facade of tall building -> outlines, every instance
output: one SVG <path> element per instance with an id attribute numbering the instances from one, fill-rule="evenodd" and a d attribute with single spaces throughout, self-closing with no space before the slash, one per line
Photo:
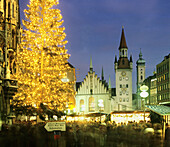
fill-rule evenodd
<path id="1" fill-rule="evenodd" d="M 10 115 L 10 100 L 12 97 L 17 88 L 17 81 L 11 79 L 12 75 L 12 74 L 16 72 L 15 55 L 17 51 L 17 46 L 20 41 L 20 21 L 19 4 L 19 0 L 0 0 L 0 119 L 0 123 L 5 122 L 7 123 L 9 115 Z"/>
<path id="2" fill-rule="evenodd" d="M 143 82 L 144 85 L 148 86 L 148 90 L 147 91 L 149 95 L 147 95 L 149 96 L 145 98 L 145 104 L 148 105 L 157 105 L 157 81 L 156 74 L 154 71 L 154 75 L 147 77 Z"/>
<path id="3" fill-rule="evenodd" d="M 114 68 L 115 68 L 115 72 L 116 78 L 115 76 L 116 82 L 116 99 L 115 101 L 117 109 L 116 107 L 116 109 L 121 111 L 124 110 L 132 110 L 132 74 L 133 66 L 132 57 L 131 55 L 129 60 L 128 57 L 128 48 L 126 42 L 124 30 L 124 28 L 122 28 L 121 41 L 120 40 L 119 53 L 119 58 L 117 62 L 117 57 L 115 57 Z"/>
<path id="4" fill-rule="evenodd" d="M 157 64 L 156 68 L 157 72 L 157 100 L 159 104 L 165 104 L 170 105 L 170 54 L 166 56 L 165 56 L 163 61 L 161 63 Z"/>
<path id="5" fill-rule="evenodd" d="M 136 84 L 137 88 L 137 94 L 136 92 L 137 96 L 136 103 L 137 109 L 139 109 L 140 111 L 141 107 L 141 101 L 140 92 L 140 88 L 142 84 L 145 79 L 145 62 L 146 62 L 142 57 L 142 53 L 140 49 L 140 51 L 139 58 L 136 63 L 136 72 L 137 70 L 136 74 L 137 72 L 136 78 L 137 76 L 137 84 L 136 82 L 137 86 Z"/>

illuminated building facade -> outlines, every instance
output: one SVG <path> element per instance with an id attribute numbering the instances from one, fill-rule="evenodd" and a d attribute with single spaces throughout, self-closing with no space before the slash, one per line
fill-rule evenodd
<path id="1" fill-rule="evenodd" d="M 157 64 L 156 68 L 157 72 L 157 99 L 158 103 L 170 105 L 170 54 L 166 56 L 165 56 L 163 61 L 161 63 Z"/>
<path id="2" fill-rule="evenodd" d="M 157 103 L 157 82 L 156 73 L 154 73 L 154 75 L 147 77 L 143 82 L 144 85 L 148 86 L 148 91 L 147 91 L 149 95 L 147 95 L 149 96 L 145 98 L 145 104 L 148 105 L 156 105 Z"/>
<path id="3" fill-rule="evenodd" d="M 19 0 L 0 0 L 0 119 L 1 123 L 5 122 L 8 123 L 8 118 L 10 114 L 10 100 L 14 94 L 17 88 L 17 81 L 11 79 L 12 75 L 12 74 L 16 72 L 16 66 L 14 57 L 17 51 L 17 46 L 20 41 L 20 21 L 19 4 Z"/>
<path id="4" fill-rule="evenodd" d="M 78 89 L 77 87 L 76 102 L 76 108 L 77 114 L 84 114 L 100 112 L 105 113 L 110 113 L 111 111 L 111 98 L 113 94 L 111 87 L 111 82 L 109 82 L 109 86 L 105 80 L 104 81 L 104 77 L 103 68 L 102 71 L 102 75 L 101 79 L 98 77 L 97 76 L 93 70 L 92 59 L 90 59 L 90 69 L 83 82 L 79 84 Z"/>

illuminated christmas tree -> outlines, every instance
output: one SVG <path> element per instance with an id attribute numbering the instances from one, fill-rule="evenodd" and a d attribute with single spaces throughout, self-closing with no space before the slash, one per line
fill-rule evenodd
<path id="1" fill-rule="evenodd" d="M 63 80 L 67 75 L 67 71 L 69 70 L 68 61 L 69 56 L 65 47 L 67 42 L 65 39 L 66 35 L 64 32 L 65 28 L 61 25 L 63 24 L 62 16 L 59 9 L 57 9 L 58 1 L 54 0 L 30 0 L 30 4 L 28 6 L 29 10 L 24 10 L 26 20 L 23 20 L 23 24 L 26 29 L 22 31 L 22 35 L 20 47 L 18 51 L 16 56 L 17 66 L 17 71 L 15 77 L 18 81 L 18 91 L 14 97 L 14 102 L 17 101 L 22 102 L 23 105 L 31 105 L 37 107 L 39 107 L 41 103 L 51 108 L 57 107 L 58 110 L 62 110 L 65 106 L 65 104 L 69 96 L 74 95 L 73 82 L 64 82 Z"/>

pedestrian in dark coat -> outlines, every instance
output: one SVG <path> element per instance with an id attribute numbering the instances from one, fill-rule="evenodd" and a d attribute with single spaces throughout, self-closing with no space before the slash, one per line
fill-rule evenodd
<path id="1" fill-rule="evenodd" d="M 170 147 L 170 127 L 167 123 L 166 125 L 165 134 L 165 147 Z"/>

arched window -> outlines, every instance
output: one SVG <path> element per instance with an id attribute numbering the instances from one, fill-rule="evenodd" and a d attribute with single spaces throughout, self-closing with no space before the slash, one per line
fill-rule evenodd
<path id="1" fill-rule="evenodd" d="M 85 110 L 84 100 L 82 98 L 80 101 L 80 112 L 84 112 Z"/>
<path id="2" fill-rule="evenodd" d="M 8 2 L 8 17 L 9 19 L 11 15 L 10 12 L 10 8 L 11 10 L 10 6 L 10 2 Z"/>
<path id="3" fill-rule="evenodd" d="M 101 112 L 104 111 L 104 103 L 103 99 L 99 99 L 98 102 L 99 111 Z"/>
<path id="4" fill-rule="evenodd" d="M 15 32 L 16 31 L 12 30 L 12 48 L 15 49 Z"/>
<path id="5" fill-rule="evenodd" d="M 94 112 L 95 110 L 95 106 L 94 97 L 90 97 L 89 100 L 89 112 Z"/>

